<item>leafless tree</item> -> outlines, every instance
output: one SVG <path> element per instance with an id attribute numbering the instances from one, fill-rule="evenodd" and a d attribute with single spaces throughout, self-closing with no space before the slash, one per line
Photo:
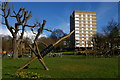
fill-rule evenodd
<path id="1" fill-rule="evenodd" d="M 5 2 L 1 4 L 0 7 L 3 13 L 4 14 L 0 14 L 3 18 L 4 19 L 2 23 L 4 25 L 5 25 L 12 35 L 13 39 L 12 38 L 13 53 L 13 57 L 14 59 L 18 58 L 18 45 L 20 45 L 21 41 L 22 41 L 25 29 L 25 27 L 33 27 L 40 26 L 40 23 L 35 23 L 33 26 L 28 24 L 28 20 L 32 17 L 32 12 L 31 11 L 29 12 L 24 8 L 19 8 L 19 10 L 17 12 L 12 8 L 9 7 L 9 3 L 7 2 Z M 13 23 L 14 23 L 14 26 L 10 25 L 11 22 L 10 22 L 11 21 L 10 18 L 14 18 L 16 21 L 16 22 L 12 22 Z M 19 31 L 21 31 L 21 33 L 18 40 L 17 39 L 18 35 L 17 37 Z"/>

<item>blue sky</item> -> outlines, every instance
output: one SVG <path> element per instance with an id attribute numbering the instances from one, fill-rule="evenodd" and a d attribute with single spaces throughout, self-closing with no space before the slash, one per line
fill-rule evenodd
<path id="1" fill-rule="evenodd" d="M 116 2 L 13 2 L 14 4 L 15 10 L 17 10 L 22 7 L 27 9 L 28 11 L 32 11 L 32 15 L 33 15 L 30 21 L 29 20 L 30 25 L 32 23 L 34 23 L 35 19 L 36 19 L 42 22 L 43 19 L 47 20 L 47 23 L 45 27 L 46 28 L 53 30 L 56 29 L 62 29 L 65 33 L 69 33 L 70 29 L 70 16 L 74 10 L 89 11 L 96 11 L 97 15 L 97 31 L 99 32 L 103 32 L 102 30 L 105 25 L 107 25 L 108 21 L 112 20 L 113 18 L 116 21 L 118 21 L 118 3 Z M 46 31 L 42 34 L 49 36 L 50 34 L 50 32 L 46 32 Z M 12 21 L 11 22 L 12 24 Z"/>

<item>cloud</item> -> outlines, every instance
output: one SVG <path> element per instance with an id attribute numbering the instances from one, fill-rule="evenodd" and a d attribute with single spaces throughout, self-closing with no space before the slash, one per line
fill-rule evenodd
<path id="1" fill-rule="evenodd" d="M 6 36 L 7 35 L 11 36 L 12 38 L 12 36 L 9 30 L 7 29 L 4 29 L 0 30 L 0 35 Z M 34 39 L 35 35 L 31 32 L 33 31 L 25 31 L 24 36 L 25 37 L 29 37 L 30 39 Z M 42 37 L 48 37 L 44 34 L 41 34 L 39 37 L 39 38 Z M 19 32 L 18 35 L 19 36 L 21 32 Z"/>
<path id="2" fill-rule="evenodd" d="M 25 31 L 24 36 L 24 37 L 28 37 L 32 39 L 35 37 L 35 34 L 32 33 L 32 31 Z M 41 34 L 39 37 L 39 38 L 42 37 L 48 37 L 44 34 Z"/>
<path id="3" fill-rule="evenodd" d="M 6 35 L 4 36 L 8 35 L 12 36 L 9 30 L 7 29 L 0 29 L 0 35 Z"/>

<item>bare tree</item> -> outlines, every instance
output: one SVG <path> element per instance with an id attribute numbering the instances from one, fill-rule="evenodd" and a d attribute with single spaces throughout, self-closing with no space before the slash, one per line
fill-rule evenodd
<path id="1" fill-rule="evenodd" d="M 9 31 L 11 32 L 13 39 L 12 38 L 13 53 L 13 57 L 14 59 L 18 58 L 18 46 L 21 42 L 22 41 L 25 29 L 26 26 L 30 27 L 29 26 L 33 27 L 38 26 L 40 25 L 38 23 L 35 23 L 33 26 L 29 25 L 28 25 L 28 21 L 32 16 L 32 12 L 31 11 L 29 12 L 24 8 L 19 8 L 19 10 L 17 12 L 12 8 L 9 7 L 8 2 L 4 2 L 3 4 L 2 2 L 1 9 L 3 13 L 3 14 L 0 15 L 3 17 L 4 21 L 1 23 L 6 26 Z M 14 26 L 10 25 L 10 18 L 15 18 L 16 22 L 14 22 Z M 18 36 L 17 35 L 20 30 L 21 32 L 20 36 L 18 40 L 17 39 Z"/>

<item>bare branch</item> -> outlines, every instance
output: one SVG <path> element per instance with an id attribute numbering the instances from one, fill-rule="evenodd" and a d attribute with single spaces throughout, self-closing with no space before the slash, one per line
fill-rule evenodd
<path id="1" fill-rule="evenodd" d="M 20 8 L 17 14 L 17 15 L 21 14 L 19 13 L 24 9 Z"/>
<path id="2" fill-rule="evenodd" d="M 44 30 L 55 33 L 59 31 L 54 31 L 47 29 L 42 29 Z"/>
<path id="3" fill-rule="evenodd" d="M 32 27 L 31 29 L 32 33 L 35 34 L 36 34 L 33 29 Z"/>
<path id="4" fill-rule="evenodd" d="M 35 27 L 39 27 L 40 25 L 40 23 L 35 22 L 37 23 L 32 26 L 30 25 L 25 25 L 25 26 L 33 28 Z"/>
<path id="5" fill-rule="evenodd" d="M 26 20 L 29 20 L 32 16 L 32 12 L 30 10 L 30 12 L 26 18 Z"/>
<path id="6" fill-rule="evenodd" d="M 17 17 L 15 16 L 9 15 L 11 16 L 9 17 Z"/>
<path id="7" fill-rule="evenodd" d="M 43 31 L 44 27 L 46 23 L 46 20 L 43 20 L 42 28 L 41 26 L 38 30 L 38 32 L 36 36 L 34 41 L 36 41 L 40 35 Z"/>
<path id="8" fill-rule="evenodd" d="M 43 29 L 50 32 L 52 32 L 54 31 L 47 29 Z"/>
<path id="9" fill-rule="evenodd" d="M 45 26 L 46 22 L 46 20 L 43 20 L 42 28 Z"/>
<path id="10" fill-rule="evenodd" d="M 10 14 L 10 9 L 9 7 L 8 12 L 6 16 L 7 18 Z"/>
<path id="11" fill-rule="evenodd" d="M 2 23 L 0 24 L 6 25 L 6 23 Z"/>
<path id="12" fill-rule="evenodd" d="M 0 14 L 1 16 L 6 17 L 4 15 Z"/>
<path id="13" fill-rule="evenodd" d="M 17 15 L 15 11 L 13 9 L 13 13 L 16 15 Z"/>
<path id="14" fill-rule="evenodd" d="M 36 25 L 35 23 L 34 26 L 29 25 L 25 25 L 25 26 L 33 28 L 37 26 Z"/>
<path id="15" fill-rule="evenodd" d="M 23 14 L 22 12 L 23 18 L 22 22 L 23 24 L 26 19 L 26 15 L 27 15 L 26 11 L 23 10 Z"/>

